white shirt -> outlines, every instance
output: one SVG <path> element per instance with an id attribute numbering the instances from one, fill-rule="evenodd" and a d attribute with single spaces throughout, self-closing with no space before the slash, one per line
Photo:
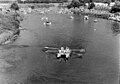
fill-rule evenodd
<path id="1" fill-rule="evenodd" d="M 59 50 L 59 52 L 61 55 L 65 54 L 65 50 Z"/>

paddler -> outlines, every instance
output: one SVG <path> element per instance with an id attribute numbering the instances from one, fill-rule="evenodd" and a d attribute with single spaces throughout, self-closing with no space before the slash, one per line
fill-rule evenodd
<path id="1" fill-rule="evenodd" d="M 57 59 L 61 58 L 61 55 L 65 55 L 65 52 L 64 47 L 61 47 L 61 48 L 57 54 Z"/>

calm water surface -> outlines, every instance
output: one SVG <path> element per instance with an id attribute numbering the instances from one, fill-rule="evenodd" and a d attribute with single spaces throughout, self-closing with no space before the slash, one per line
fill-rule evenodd
<path id="1" fill-rule="evenodd" d="M 118 84 L 119 58 L 119 51 L 120 35 L 112 32 L 111 28 L 113 27 L 113 24 L 119 24 L 112 21 L 105 20 L 101 19 L 98 19 L 98 22 L 94 22 L 94 18 L 90 17 L 88 21 L 84 21 L 84 20 L 83 16 L 74 16 L 75 18 L 74 19 L 70 19 L 70 15 L 60 14 L 54 14 L 50 14 L 41 15 L 33 14 L 26 15 L 27 19 L 22 22 L 23 27 L 27 28 L 27 30 L 21 31 L 21 33 L 19 39 L 14 43 L 12 47 L 7 48 L 3 49 L 3 52 L 17 56 L 22 58 L 22 61 L 16 62 L 14 64 L 14 68 L 9 69 L 4 73 L 1 72 L 1 82 L 12 84 L 20 84 L 18 83 L 25 84 Z M 78 48 L 82 45 L 86 50 L 86 52 L 83 58 L 84 59 L 72 59 L 67 63 L 64 62 L 60 63 L 56 60 L 54 55 L 43 52 L 42 50 L 44 46 L 60 47 L 61 46 L 73 48 Z M 47 16 L 52 23 L 52 25 L 47 27 L 43 25 L 44 21 L 44 20 L 39 19 L 44 16 Z"/>

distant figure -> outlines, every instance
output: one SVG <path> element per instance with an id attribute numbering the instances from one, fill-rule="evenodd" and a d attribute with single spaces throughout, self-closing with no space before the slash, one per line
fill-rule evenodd
<path id="1" fill-rule="evenodd" d="M 41 20 L 47 20 L 48 22 L 48 17 L 42 17 Z"/>
<path id="2" fill-rule="evenodd" d="M 70 19 L 74 19 L 74 17 L 72 16 L 70 16 Z"/>
<path id="3" fill-rule="evenodd" d="M 88 20 L 90 18 L 88 16 L 84 16 L 84 20 Z"/>
<path id="4" fill-rule="evenodd" d="M 51 24 L 53 23 L 48 20 L 47 19 L 44 23 L 44 25 L 48 26 L 53 25 Z"/>
<path id="5" fill-rule="evenodd" d="M 94 22 L 97 22 L 99 20 L 95 19 Z"/>

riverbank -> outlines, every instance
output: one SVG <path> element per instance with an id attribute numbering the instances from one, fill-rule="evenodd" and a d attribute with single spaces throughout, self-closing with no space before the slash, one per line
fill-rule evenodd
<path id="1" fill-rule="evenodd" d="M 86 8 L 88 7 L 81 6 L 78 8 L 72 8 L 68 9 L 65 5 L 66 4 L 61 4 L 61 5 L 57 3 L 53 4 L 55 3 L 51 3 L 47 4 L 20 4 L 21 7 L 25 8 L 29 8 L 33 6 L 34 7 L 33 11 L 36 10 L 40 11 L 42 10 L 40 9 L 45 9 L 41 11 L 47 10 L 51 9 L 49 8 L 54 8 L 55 9 L 56 7 L 56 12 L 62 13 L 61 14 L 65 13 L 69 13 L 68 12 L 72 14 L 75 14 L 80 15 L 80 14 L 84 15 L 88 15 L 92 17 L 105 19 L 109 20 L 113 20 L 119 22 L 120 22 L 120 14 L 118 13 L 110 13 L 110 12 L 112 5 L 108 6 L 104 4 L 97 3 L 94 9 L 89 10 L 89 9 Z M 60 9 L 60 12 L 59 11 Z"/>
<path id="2" fill-rule="evenodd" d="M 17 35 L 19 35 L 20 29 L 19 31 L 20 23 L 20 17 L 18 20 L 19 14 L 11 12 L 6 13 L 8 14 L 2 13 L 4 14 L 0 13 L 0 25 L 1 23 L 0 28 L 0 45 L 8 44 L 9 43 L 14 41 L 12 40 L 15 40 Z"/>

